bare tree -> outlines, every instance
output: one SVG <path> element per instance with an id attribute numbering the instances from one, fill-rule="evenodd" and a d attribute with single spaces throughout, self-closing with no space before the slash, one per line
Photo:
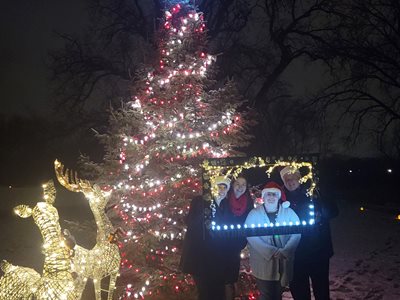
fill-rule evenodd
<path id="1" fill-rule="evenodd" d="M 302 116 L 311 114 L 302 110 L 302 105 L 297 96 L 292 94 L 281 76 L 294 61 L 307 58 L 311 60 L 319 59 L 315 47 L 327 29 L 325 19 L 331 18 L 333 0 L 223 0 L 219 1 L 197 0 L 195 2 L 204 14 L 208 25 L 210 44 L 210 52 L 218 55 L 218 81 L 225 81 L 227 77 L 235 79 L 251 106 L 262 112 L 260 116 L 260 141 L 264 141 L 259 147 L 265 148 L 274 143 L 277 152 L 294 147 L 293 142 L 311 135 L 314 131 L 299 135 L 297 123 L 314 122 L 323 124 L 317 113 L 311 118 Z M 131 91 L 130 87 L 136 79 L 135 75 L 145 64 L 150 65 L 155 56 L 157 39 L 154 35 L 163 6 L 163 1 L 93 0 L 91 11 L 93 25 L 84 39 L 61 35 L 66 42 L 65 48 L 60 51 L 52 53 L 52 68 L 58 96 L 57 106 L 76 111 L 94 107 L 104 111 L 104 104 L 130 97 Z M 309 143 L 305 139 L 302 149 Z M 310 130 L 317 127 L 307 125 Z"/>
<path id="2" fill-rule="evenodd" d="M 133 1 L 119 0 L 115 1 L 105 0 L 91 0 L 88 10 L 90 14 L 90 26 L 83 37 L 75 37 L 59 33 L 58 36 L 66 42 L 64 48 L 50 52 L 50 65 L 56 98 L 56 107 L 76 111 L 81 111 L 87 108 L 100 108 L 104 110 L 103 106 L 111 101 L 118 101 L 122 98 L 129 97 L 129 86 L 135 79 L 135 73 L 139 66 L 151 58 L 154 48 L 152 44 L 153 27 L 157 15 L 152 13 L 152 3 L 148 1 L 146 5 L 141 1 L 137 0 Z M 154 1 L 155 5 L 159 5 L 158 1 Z"/>
<path id="3" fill-rule="evenodd" d="M 340 110 L 339 118 L 350 124 L 349 131 L 354 141 L 361 132 L 368 130 L 375 133 L 380 149 L 385 153 L 391 155 L 400 155 L 398 133 L 400 121 L 400 2 L 391 0 L 355 0 L 351 1 L 344 1 L 332 8 L 339 17 L 331 21 L 330 27 L 336 28 L 318 40 L 318 48 L 315 54 L 324 60 L 330 67 L 333 83 L 325 88 L 313 101 L 320 104 L 322 108 L 334 105 Z"/>
<path id="4" fill-rule="evenodd" d="M 315 107 L 305 105 L 298 96 L 293 94 L 282 76 L 295 61 L 311 61 L 319 60 L 318 51 L 325 33 L 335 29 L 330 27 L 333 20 L 337 20 L 337 12 L 332 9 L 334 1 L 330 0 L 320 1 L 301 1 L 297 0 L 283 1 L 247 1 L 248 13 L 239 30 L 221 31 L 213 42 L 213 46 L 223 53 L 219 58 L 219 63 L 224 75 L 233 77 L 240 85 L 242 91 L 250 101 L 251 105 L 260 111 L 260 124 L 258 136 L 258 148 L 277 153 L 323 151 L 326 147 L 326 130 L 324 114 L 322 110 L 317 112 Z M 339 21 L 334 26 L 340 26 Z"/>

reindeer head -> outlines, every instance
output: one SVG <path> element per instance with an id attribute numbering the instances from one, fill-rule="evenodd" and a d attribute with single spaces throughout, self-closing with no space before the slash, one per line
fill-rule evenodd
<path id="1" fill-rule="evenodd" d="M 42 186 L 43 190 L 43 201 L 39 202 L 32 208 L 27 205 L 19 205 L 14 208 L 14 212 L 19 216 L 23 218 L 33 217 L 36 223 L 40 226 L 40 220 L 43 218 L 48 219 L 52 219 L 57 222 L 59 218 L 57 210 L 53 205 L 55 201 L 56 192 L 53 181 L 51 180 Z"/>
<path id="2" fill-rule="evenodd" d="M 61 232 L 61 227 L 59 221 L 59 215 L 57 209 L 52 205 L 55 201 L 55 190 L 53 181 L 50 181 L 43 185 L 44 196 L 43 194 L 44 201 L 39 202 L 32 208 L 27 205 L 20 205 L 14 208 L 14 212 L 19 216 L 23 218 L 32 217 L 39 229 L 43 239 L 43 253 L 45 256 L 45 262 L 43 274 L 51 276 L 57 276 L 62 272 L 68 275 L 70 271 L 70 250 L 67 246 L 64 238 Z"/>
<path id="3" fill-rule="evenodd" d="M 55 160 L 54 164 L 56 176 L 60 184 L 69 190 L 75 192 L 82 192 L 89 201 L 90 206 L 94 206 L 101 209 L 104 209 L 106 205 L 108 200 L 104 192 L 100 188 L 98 185 L 92 184 L 89 180 L 85 180 L 78 178 L 77 173 L 72 170 L 66 168 L 62 163 L 57 160 Z"/>
<path id="4" fill-rule="evenodd" d="M 43 240 L 43 250 L 44 258 L 43 273 L 37 288 L 34 292 L 34 299 L 77 299 L 76 292 L 71 267 L 71 252 L 61 232 L 61 227 L 59 221 L 58 211 L 53 205 L 55 201 L 56 193 L 53 181 L 50 181 L 43 185 L 43 197 L 44 201 L 39 202 L 32 208 L 27 205 L 20 205 L 14 208 L 14 212 L 22 218 L 27 218 L 32 216 L 41 233 Z M 18 299 L 28 299 L 25 297 L 18 297 Z M 3 264 L 2 269 L 9 267 Z"/>

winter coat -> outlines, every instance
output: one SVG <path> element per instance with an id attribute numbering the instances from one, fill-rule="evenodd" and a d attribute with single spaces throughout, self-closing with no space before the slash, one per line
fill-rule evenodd
<path id="1" fill-rule="evenodd" d="M 183 243 L 180 265 L 181 270 L 186 273 L 202 277 L 214 282 L 233 283 L 238 280 L 240 261 L 240 252 L 246 246 L 247 242 L 246 238 L 230 239 L 212 237 L 204 225 L 204 209 L 210 207 L 210 203 L 206 201 L 200 196 L 194 198 L 191 203 L 188 215 L 186 219 L 187 229 Z M 221 201 L 220 206 L 217 206 L 215 220 L 219 224 L 226 224 L 232 222 L 242 222 L 234 224 L 242 224 L 250 210 L 246 210 L 244 217 L 239 218 L 230 213 L 226 198 Z"/>
<path id="2" fill-rule="evenodd" d="M 247 190 L 244 195 L 247 198 L 245 210 L 243 214 L 239 216 L 235 216 L 230 209 L 229 198 L 233 192 L 234 191 L 230 191 L 227 196 L 227 197 L 223 199 L 220 203 L 219 207 L 217 208 L 216 221 L 218 223 L 229 225 L 245 224 L 244 223 L 249 213 L 254 207 L 254 202 L 250 195 L 250 194 Z"/>
<path id="3" fill-rule="evenodd" d="M 245 248 L 247 241 L 246 237 L 226 238 L 214 239 L 213 242 L 218 251 L 223 254 L 219 261 L 225 283 L 233 283 L 238 280 L 240 265 L 241 255 L 241 250 Z M 249 213 L 254 207 L 253 201 L 249 193 L 247 193 L 247 199 L 246 208 L 243 214 L 239 216 L 235 216 L 230 209 L 228 198 L 223 199 L 217 209 L 215 219 L 216 223 L 223 225 L 233 225 L 237 226 L 238 224 L 243 225 Z"/>
<path id="4" fill-rule="evenodd" d="M 250 254 L 250 266 L 253 274 L 257 279 L 265 280 L 280 281 L 282 286 L 287 286 L 293 275 L 293 261 L 296 248 L 300 240 L 300 234 L 292 234 L 288 235 L 260 236 L 247 237 Z M 265 211 L 263 204 L 250 212 L 245 222 L 249 227 L 252 224 L 258 224 L 271 223 Z M 297 222 L 299 219 L 295 212 L 290 208 L 283 208 L 280 204 L 275 222 L 283 223 L 284 222 Z M 273 255 L 279 248 L 282 253 L 287 259 L 281 259 L 273 257 Z"/>
<path id="5" fill-rule="evenodd" d="M 204 225 L 204 209 L 209 206 L 209 203 L 204 200 L 200 195 L 191 201 L 189 212 L 186 218 L 187 231 L 184 238 L 180 263 L 180 268 L 182 272 L 203 277 L 206 277 L 210 271 L 210 276 L 218 275 L 212 272 L 213 260 L 212 250 L 207 243 L 210 239 L 209 234 Z"/>
<path id="6" fill-rule="evenodd" d="M 305 232 L 303 233 L 299 244 L 296 251 L 296 260 L 298 259 L 304 262 L 316 262 L 321 260 L 328 259 L 333 256 L 333 249 L 329 221 L 338 215 L 338 208 L 334 202 L 327 200 L 323 201 L 316 192 L 316 197 L 313 198 L 313 204 L 314 204 L 316 224 L 314 229 L 309 232 Z M 294 210 L 301 220 L 309 221 L 309 210 L 310 198 L 306 196 L 306 192 L 304 187 L 300 187 L 294 191 L 288 191 L 285 187 L 285 191 L 287 199 L 290 203 L 290 207 Z"/>

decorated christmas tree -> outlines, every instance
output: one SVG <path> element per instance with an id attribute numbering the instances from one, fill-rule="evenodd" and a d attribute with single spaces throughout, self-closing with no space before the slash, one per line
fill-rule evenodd
<path id="1" fill-rule="evenodd" d="M 250 123 L 245 116 L 244 102 L 230 80 L 222 84 L 211 80 L 208 69 L 215 59 L 206 49 L 207 35 L 203 15 L 190 4 L 182 0 L 166 3 L 167 9 L 158 34 L 159 55 L 157 64 L 143 72 L 141 81 L 132 88 L 134 96 L 119 109 L 111 113 L 109 132 L 102 137 L 106 150 L 105 162 L 102 166 L 102 176 L 100 180 L 106 188 L 112 189 L 112 197 L 109 202 L 117 216 L 116 225 L 125 228 L 126 234 L 120 246 L 122 256 L 121 275 L 118 286 L 123 286 L 122 299 L 187 299 L 192 286 L 190 278 L 180 273 L 178 268 L 182 241 L 185 231 L 184 217 L 187 213 L 191 198 L 202 193 L 202 186 L 200 165 L 206 158 L 219 158 L 240 155 L 240 148 L 246 146 L 251 136 L 245 132 Z"/>

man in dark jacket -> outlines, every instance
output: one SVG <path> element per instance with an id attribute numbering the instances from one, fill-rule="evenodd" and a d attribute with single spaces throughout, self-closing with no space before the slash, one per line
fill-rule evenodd
<path id="1" fill-rule="evenodd" d="M 338 208 L 334 202 L 324 201 L 317 197 L 313 197 L 316 224 L 315 229 L 307 233 L 303 233 L 295 254 L 293 279 L 290 284 L 290 288 L 292 295 L 295 300 L 311 300 L 311 296 L 309 280 L 311 280 L 314 296 L 316 300 L 329 300 L 329 260 L 333 255 L 333 251 L 329 221 L 338 215 Z M 299 170 L 289 166 L 281 170 L 280 174 L 285 187 L 285 192 L 292 209 L 294 210 L 301 220 L 309 220 L 310 216 L 309 211 L 310 199 L 306 194 L 306 190 L 304 186 L 300 185 L 299 181 L 301 177 Z"/>
<path id="2" fill-rule="evenodd" d="M 196 284 L 198 292 L 198 300 L 225 300 L 225 266 L 226 255 L 223 250 L 224 242 L 217 239 L 212 239 L 207 229 L 205 229 L 204 220 L 205 209 L 210 207 L 210 203 L 204 200 L 202 196 L 198 196 L 193 199 L 186 219 L 187 229 L 184 240 L 180 264 L 181 270 L 185 273 L 191 274 Z M 225 200 L 230 186 L 230 180 L 227 178 L 222 178 L 216 182 L 218 191 L 217 196 L 213 203 L 216 208 L 216 219 L 221 213 L 220 203 Z"/>
<path id="3" fill-rule="evenodd" d="M 210 203 L 206 201 L 201 197 L 196 197 L 192 201 L 187 219 L 187 230 L 184 241 L 181 259 L 181 268 L 184 273 L 188 273 L 192 275 L 195 281 L 199 295 L 199 300 L 233 300 L 235 291 L 233 286 L 238 281 L 240 262 L 240 253 L 247 243 L 246 237 L 230 238 L 222 238 L 211 237 L 209 232 L 204 227 L 204 209 L 210 207 Z M 220 176 L 214 180 L 218 190 L 217 195 L 212 204 L 215 210 L 214 221 L 220 225 L 232 225 L 243 224 L 249 212 L 253 207 L 253 201 L 247 189 L 247 182 L 245 178 L 239 176 L 235 181 L 229 194 L 230 181 L 227 177 Z"/>

